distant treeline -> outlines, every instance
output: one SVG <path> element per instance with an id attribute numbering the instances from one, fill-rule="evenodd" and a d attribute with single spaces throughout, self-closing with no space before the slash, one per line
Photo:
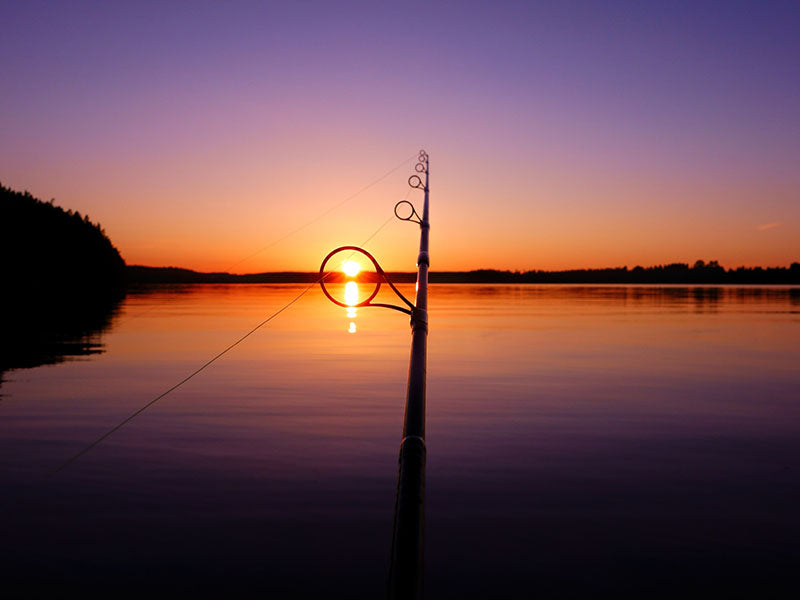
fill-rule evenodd
<path id="1" fill-rule="evenodd" d="M 278 283 L 295 283 L 314 282 L 318 277 L 318 273 L 290 272 L 280 272 L 239 275 L 221 272 L 204 273 L 177 267 L 151 267 L 134 265 L 127 267 L 127 277 L 129 283 Z"/>
<path id="2" fill-rule="evenodd" d="M 506 271 L 486 269 L 460 272 L 446 271 L 432 271 L 429 276 L 432 283 L 526 284 L 530 283 L 635 284 L 791 284 L 800 285 L 800 263 L 796 262 L 789 267 L 739 267 L 735 269 L 725 269 L 715 261 L 705 262 L 699 259 L 693 266 L 683 263 L 677 263 L 647 267 L 567 270 L 563 271 Z M 134 283 L 310 283 L 318 280 L 318 273 L 296 272 L 277 272 L 237 275 L 226 273 L 205 273 L 173 267 L 162 268 L 138 266 L 130 266 L 127 270 L 129 282 Z M 416 273 L 389 273 L 390 280 L 400 283 L 413 283 L 416 278 Z M 332 275 L 331 282 L 342 278 L 338 275 Z M 367 274 L 362 280 L 371 279 Z"/>
<path id="3" fill-rule="evenodd" d="M 151 267 L 134 265 L 127 267 L 128 282 L 132 284 L 167 283 L 309 283 L 316 282 L 319 278 L 319 272 L 297 272 L 293 271 L 277 272 L 269 272 L 239 275 L 222 272 L 205 273 L 177 267 Z M 390 279 L 394 282 L 416 282 L 416 273 L 389 273 Z M 344 275 L 339 273 L 331 273 L 325 281 L 331 282 L 344 281 Z M 374 279 L 374 273 L 363 273 L 357 278 L 361 281 L 369 281 Z"/>
<path id="4" fill-rule="evenodd" d="M 789 267 L 740 267 L 733 269 L 726 269 L 713 260 L 707 263 L 699 259 L 691 268 L 687 263 L 676 263 L 646 267 L 638 266 L 631 269 L 625 267 L 555 271 L 534 270 L 521 272 L 516 271 L 480 270 L 466 272 L 443 272 L 431 274 L 431 280 L 436 282 L 503 283 L 559 283 L 634 284 L 800 284 L 800 263 L 795 262 Z"/>

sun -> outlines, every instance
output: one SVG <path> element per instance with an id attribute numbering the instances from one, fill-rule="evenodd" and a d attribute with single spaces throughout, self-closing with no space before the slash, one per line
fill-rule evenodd
<path id="1" fill-rule="evenodd" d="M 361 266 L 359 263 L 353 260 L 346 260 L 342 265 L 342 269 L 345 274 L 350 277 L 354 277 L 360 272 Z"/>

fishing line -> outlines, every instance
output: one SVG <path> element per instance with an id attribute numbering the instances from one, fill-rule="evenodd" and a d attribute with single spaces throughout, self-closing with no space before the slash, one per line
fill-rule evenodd
<path id="1" fill-rule="evenodd" d="M 361 194 L 382 181 L 402 167 L 418 155 L 413 154 L 385 173 L 373 181 L 317 216 L 281 237 L 271 242 L 253 253 L 231 265 L 225 270 L 229 271 L 234 267 L 250 259 L 299 232 L 316 222 Z"/>
<path id="2" fill-rule="evenodd" d="M 233 268 L 281 242 L 311 225 L 379 183 L 395 172 L 417 156 L 413 154 L 377 178 L 346 198 L 297 228 L 272 241 L 265 246 L 227 267 L 224 271 L 229 272 Z M 127 316 L 116 324 L 118 326 L 140 317 L 164 305 L 160 303 L 133 315 Z M 406 197 L 410 194 L 407 190 Z"/>
<path id="3" fill-rule="evenodd" d="M 326 273 L 310 284 L 291 300 L 258 324 L 238 339 L 174 385 L 145 404 L 112 428 L 64 462 L 60 466 L 50 473 L 50 476 L 54 476 L 68 467 L 77 460 L 156 403 L 189 381 L 219 359 L 241 343 L 261 328 L 297 302 L 313 287 L 318 284 L 331 273 Z M 393 214 L 360 245 L 364 246 L 371 240 L 395 218 Z"/>

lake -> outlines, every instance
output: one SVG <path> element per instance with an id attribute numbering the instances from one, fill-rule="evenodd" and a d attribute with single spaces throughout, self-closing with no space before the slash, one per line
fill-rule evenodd
<path id="1" fill-rule="evenodd" d="M 439 598 L 717 595 L 722 592 L 760 594 L 798 583 L 800 543 L 800 289 L 787 287 L 541 286 L 431 285 L 428 370 L 426 529 L 426 597 Z M 96 352 L 53 364 L 4 372 L 0 389 L 0 499 L 3 585 L 60 592 L 266 595 L 276 597 L 382 598 L 386 583 L 410 342 L 409 318 L 395 311 L 361 307 L 353 315 L 327 301 L 317 287 L 202 372 L 53 477 L 51 471 L 143 405 L 185 377 L 304 290 L 304 285 L 238 285 L 165 286 L 132 291 L 104 329 L 85 341 Z M 400 288 L 413 299 L 413 285 Z"/>

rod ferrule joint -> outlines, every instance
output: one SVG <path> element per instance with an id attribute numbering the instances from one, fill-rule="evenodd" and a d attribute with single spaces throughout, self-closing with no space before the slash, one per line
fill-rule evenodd
<path id="1" fill-rule="evenodd" d="M 414 459 L 424 465 L 427 450 L 425 442 L 423 437 L 416 435 L 408 435 L 401 440 L 398 459 L 401 464 L 410 459 Z"/>
<path id="2" fill-rule="evenodd" d="M 401 448 L 408 443 L 415 444 L 420 446 L 424 448 L 425 447 L 425 443 L 424 439 L 420 436 L 416 435 L 408 435 L 402 439 L 400 444 Z"/>
<path id="3" fill-rule="evenodd" d="M 428 319 L 427 310 L 420 309 L 415 307 L 412 310 L 410 323 L 413 331 L 422 330 L 427 333 L 428 329 Z"/>

